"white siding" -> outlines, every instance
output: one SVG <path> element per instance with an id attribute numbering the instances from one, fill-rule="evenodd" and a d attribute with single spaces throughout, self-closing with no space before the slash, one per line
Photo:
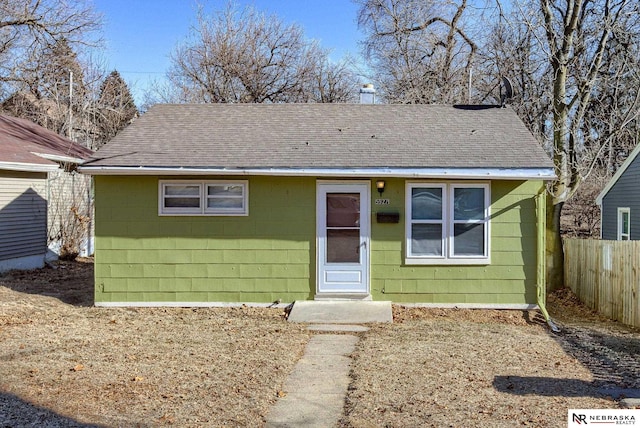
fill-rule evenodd
<path id="1" fill-rule="evenodd" d="M 5 260 L 45 254 L 47 241 L 47 226 L 46 173 L 31 173 L 0 170 L 0 260 Z"/>

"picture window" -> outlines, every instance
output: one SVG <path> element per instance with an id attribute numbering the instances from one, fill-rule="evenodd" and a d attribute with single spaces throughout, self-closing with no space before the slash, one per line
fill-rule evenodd
<path id="1" fill-rule="evenodd" d="M 489 184 L 443 183 L 407 183 L 407 195 L 406 260 L 408 264 L 489 264 L 489 225 L 490 188 Z"/>

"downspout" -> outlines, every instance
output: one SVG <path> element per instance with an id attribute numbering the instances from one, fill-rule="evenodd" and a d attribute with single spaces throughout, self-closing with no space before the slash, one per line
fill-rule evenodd
<path id="1" fill-rule="evenodd" d="M 561 332 L 552 320 L 546 309 L 546 219 L 546 189 L 543 185 L 535 198 L 536 205 L 537 227 L 537 255 L 536 259 L 537 263 L 536 279 L 537 295 L 537 304 L 544 317 L 546 322 L 551 330 L 556 333 Z"/>

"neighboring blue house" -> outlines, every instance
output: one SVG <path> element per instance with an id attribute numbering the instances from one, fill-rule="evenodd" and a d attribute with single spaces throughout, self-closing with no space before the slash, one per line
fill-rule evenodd
<path id="1" fill-rule="evenodd" d="M 640 156 L 640 144 L 631 153 L 596 199 L 596 204 L 601 208 L 601 238 L 607 240 L 640 240 Z"/>

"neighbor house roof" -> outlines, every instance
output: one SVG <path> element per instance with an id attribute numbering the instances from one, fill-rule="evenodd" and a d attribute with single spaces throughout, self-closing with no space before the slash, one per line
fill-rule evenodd
<path id="1" fill-rule="evenodd" d="M 58 162 L 65 162 L 80 163 L 94 152 L 30 121 L 0 114 L 0 169 L 23 171 L 51 171 L 59 168 Z"/>
<path id="2" fill-rule="evenodd" d="M 596 204 L 601 207 L 603 199 L 617 182 L 624 173 L 631 165 L 640 152 L 640 145 L 637 145 L 624 162 L 618 169 L 612 178 L 608 182 L 601 192 L 600 192 L 596 198 Z"/>
<path id="3" fill-rule="evenodd" d="M 177 173 L 313 175 L 389 175 L 420 176 L 431 175 L 467 176 L 464 172 L 483 175 L 490 171 L 504 171 L 545 178 L 554 178 L 552 161 L 512 109 L 485 106 L 463 107 L 434 105 L 344 104 L 201 104 L 197 105 L 156 105 L 97 152 L 94 160 L 85 163 L 81 171 L 92 174 L 146 174 Z"/>

